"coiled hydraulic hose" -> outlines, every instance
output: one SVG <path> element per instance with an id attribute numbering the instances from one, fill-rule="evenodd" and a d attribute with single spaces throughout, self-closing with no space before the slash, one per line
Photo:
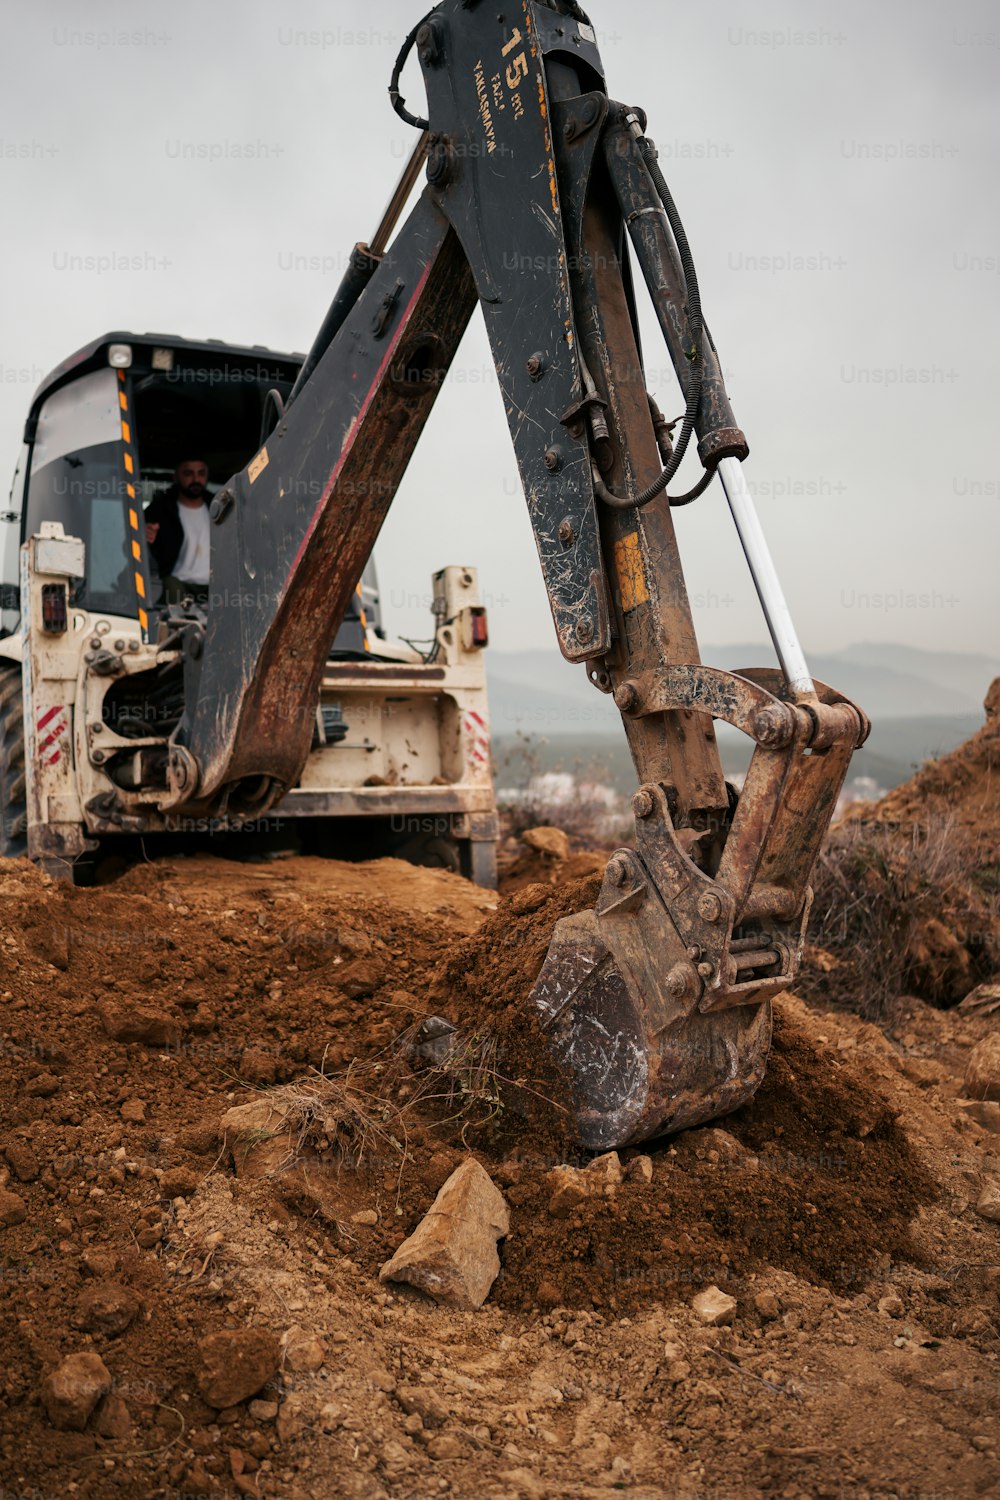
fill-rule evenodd
<path id="1" fill-rule="evenodd" d="M 404 122 L 423 132 L 429 129 L 429 121 L 409 113 L 399 89 L 402 72 L 420 30 L 426 23 L 437 7 L 435 6 L 414 26 L 405 39 L 396 60 L 389 85 L 389 93 L 393 109 Z"/>
<path id="2" fill-rule="evenodd" d="M 643 132 L 636 113 L 629 111 L 624 120 L 631 129 L 667 218 L 676 245 L 685 283 L 689 323 L 692 339 L 690 380 L 681 431 L 671 459 L 658 477 L 635 497 L 619 496 L 609 490 L 595 469 L 594 474 L 595 495 L 604 503 L 619 510 L 639 509 L 664 492 L 682 462 L 695 428 L 703 386 L 702 341 L 705 333 L 697 273 L 685 230 L 668 185 L 658 165 L 655 149 Z M 714 469 L 709 469 L 689 492 L 679 497 L 665 497 L 672 506 L 684 505 L 699 497 L 714 477 Z"/>

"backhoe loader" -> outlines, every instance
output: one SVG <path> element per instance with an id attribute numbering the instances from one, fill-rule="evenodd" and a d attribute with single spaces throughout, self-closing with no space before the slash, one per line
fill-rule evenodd
<path id="1" fill-rule="evenodd" d="M 595 908 L 561 919 L 530 997 L 551 1049 L 572 1083 L 581 1143 L 596 1151 L 680 1129 L 729 1111 L 750 1097 L 762 1077 L 770 1043 L 770 1001 L 794 980 L 810 901 L 809 878 L 853 753 L 870 728 L 861 710 L 810 674 L 742 474 L 749 447 L 730 407 L 686 235 L 640 108 L 609 95 L 594 29 L 575 0 L 442 0 L 407 36 L 389 84 L 391 105 L 415 133 L 413 155 L 372 243 L 358 245 L 314 344 L 291 384 L 268 395 L 262 442 L 212 500 L 212 592 L 207 609 L 185 600 L 150 615 L 139 584 L 132 623 L 87 638 L 71 726 L 76 760 L 127 766 L 100 807 L 112 821 L 151 801 L 161 818 L 260 819 L 298 793 L 329 682 L 329 645 L 343 625 L 386 513 L 474 311 L 484 317 L 561 654 L 620 710 L 636 771 L 635 843 L 611 856 Z M 719 479 L 760 598 L 780 667 L 714 670 L 701 664 L 671 516 Z M 68 641 L 81 562 L 68 535 L 43 524 L 24 546 L 22 616 L 26 725 L 43 755 L 45 651 Z M 679 383 L 684 416 L 668 423 L 646 386 L 636 305 L 637 283 L 644 283 Z M 176 711 L 158 740 L 150 709 L 142 742 L 124 762 L 92 678 L 127 703 L 155 704 L 154 684 L 173 684 Z M 731 723 L 754 742 L 753 759 L 740 792 L 725 782 L 713 723 Z M 441 605 L 441 649 L 476 649 L 477 614 L 450 594 Z M 401 93 L 403 70 L 413 52 L 422 70 L 427 117 L 412 112 Z M 679 494 L 674 482 L 689 447 L 699 463 L 699 479 Z M 56 825 L 66 804 L 57 794 L 35 816 Z M 123 431 L 130 378 L 117 369 Z M 419 175 L 426 184 L 403 220 Z"/>

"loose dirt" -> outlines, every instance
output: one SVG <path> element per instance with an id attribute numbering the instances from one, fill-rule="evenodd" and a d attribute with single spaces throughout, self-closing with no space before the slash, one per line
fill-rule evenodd
<path id="1" fill-rule="evenodd" d="M 502 902 L 452 875 L 384 861 L 365 867 L 296 857 L 247 866 L 199 856 L 138 867 L 103 889 L 68 891 L 20 862 L 2 874 L 4 975 L 0 992 L 0 1490 L 4 1495 L 361 1497 L 742 1496 L 987 1495 L 999 1489 L 998 1227 L 973 1210 L 985 1177 L 1000 1171 L 1000 1139 L 957 1107 L 967 1055 L 997 1020 L 906 1001 L 890 1031 L 786 997 L 778 1002 L 768 1076 L 752 1103 L 716 1125 L 621 1154 L 650 1157 L 651 1181 L 634 1171 L 615 1194 L 553 1218 L 547 1172 L 579 1158 L 567 1129 L 563 1095 L 520 1002 L 539 970 L 553 919 L 594 900 L 597 860 L 562 868 L 523 850 Z M 502 1188 L 512 1211 L 499 1280 L 481 1312 L 459 1314 L 378 1282 L 378 1269 L 416 1225 L 450 1172 L 471 1153 Z M 218 1130 L 227 1109 L 271 1096 L 302 1102 L 314 1088 L 339 1104 L 337 1129 L 306 1116 L 289 1159 L 261 1175 L 236 1170 Z M 210 1333 L 250 1327 L 288 1336 L 282 1367 L 254 1399 L 220 1412 L 200 1394 L 199 1343 Z M 82 1432 L 54 1429 L 41 1399 L 44 1378 L 67 1354 L 97 1352 L 112 1376 L 112 1395 Z M 407 1049 L 430 1014 L 456 1023 L 465 1053 L 450 1082 L 409 1063 Z M 731 1326 L 704 1326 L 690 1300 L 711 1285 L 737 1299 Z"/>

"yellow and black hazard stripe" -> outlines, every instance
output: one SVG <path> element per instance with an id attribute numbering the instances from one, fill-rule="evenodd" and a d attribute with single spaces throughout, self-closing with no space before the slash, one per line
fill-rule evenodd
<path id="1" fill-rule="evenodd" d="M 141 505 L 137 497 L 136 480 L 137 469 L 127 388 L 124 370 L 118 369 L 118 392 L 120 411 L 123 457 L 128 504 L 129 538 L 132 560 L 138 619 L 143 632 L 148 630 L 147 591 L 143 566 Z"/>

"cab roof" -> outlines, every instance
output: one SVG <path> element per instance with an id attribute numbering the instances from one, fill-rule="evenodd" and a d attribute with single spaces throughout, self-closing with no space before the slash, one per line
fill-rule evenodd
<path id="1" fill-rule="evenodd" d="M 170 334 L 148 333 L 138 334 L 125 331 L 114 331 L 102 335 L 69 356 L 51 371 L 37 388 L 32 399 L 30 416 L 34 416 L 42 400 L 55 389 L 81 375 L 106 366 L 108 347 L 113 344 L 128 344 L 135 348 L 164 348 L 204 356 L 222 356 L 250 359 L 265 357 L 289 365 L 293 376 L 306 358 L 303 353 L 282 353 L 262 345 L 242 346 L 215 339 L 191 340 Z"/>

